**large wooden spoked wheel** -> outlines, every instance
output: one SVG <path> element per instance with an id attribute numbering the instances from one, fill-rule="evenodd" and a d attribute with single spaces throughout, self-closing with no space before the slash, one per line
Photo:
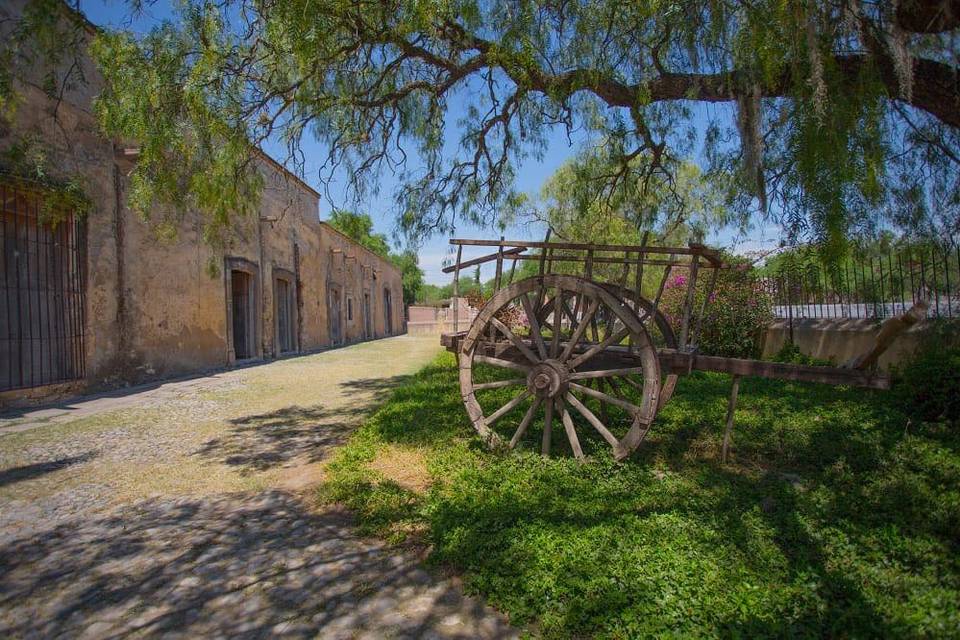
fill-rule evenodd
<path id="1" fill-rule="evenodd" d="M 652 327 L 654 331 L 652 336 L 657 343 L 669 349 L 678 349 L 678 341 L 675 333 L 669 321 L 660 309 L 655 307 L 653 302 L 642 296 L 638 297 L 635 291 L 613 284 L 601 284 L 610 292 L 624 299 L 637 313 L 644 320 L 644 325 L 649 331 Z M 662 408 L 671 398 L 676 388 L 679 375 L 670 373 L 664 377 L 659 398 L 659 407 Z"/>
<path id="2" fill-rule="evenodd" d="M 548 274 L 514 283 L 496 293 L 483 307 L 459 346 L 459 373 L 462 397 L 475 430 L 492 446 L 516 447 L 526 435 L 539 432 L 542 453 L 549 455 L 555 420 L 561 424 L 574 456 L 584 458 L 582 440 L 611 446 L 617 460 L 628 457 L 641 443 L 658 411 L 661 381 L 657 352 L 641 318 L 617 295 L 594 283 L 572 275 Z M 539 317 L 546 317 L 548 329 L 541 325 Z"/>

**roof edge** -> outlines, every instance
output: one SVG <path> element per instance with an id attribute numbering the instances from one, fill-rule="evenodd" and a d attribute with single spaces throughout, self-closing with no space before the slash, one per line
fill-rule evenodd
<path id="1" fill-rule="evenodd" d="M 255 155 L 264 160 L 274 168 L 293 180 L 301 187 L 319 200 L 322 197 L 320 193 L 305 181 L 305 180 L 289 169 L 262 149 L 254 145 L 251 145 Z"/>
<path id="2" fill-rule="evenodd" d="M 320 220 L 320 225 L 328 229 L 348 241 L 361 250 L 385 263 L 389 269 L 395 271 L 398 275 L 402 275 L 399 269 L 386 257 L 380 255 L 359 243 L 359 242 L 342 232 L 325 220 Z"/>

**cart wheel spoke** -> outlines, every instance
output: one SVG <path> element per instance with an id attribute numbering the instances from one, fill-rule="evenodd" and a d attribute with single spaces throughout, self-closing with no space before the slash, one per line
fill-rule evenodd
<path id="1" fill-rule="evenodd" d="M 474 361 L 484 364 L 526 372 L 530 370 L 529 366 L 524 365 L 503 359 L 479 354 L 473 356 Z"/>
<path id="2" fill-rule="evenodd" d="M 544 429 L 542 437 L 541 450 L 542 455 L 548 456 L 550 452 L 552 432 L 552 427 L 554 408 L 554 402 L 551 398 L 545 401 L 545 406 Z"/>
<path id="3" fill-rule="evenodd" d="M 626 382 L 631 386 L 638 391 L 643 392 L 643 386 L 635 380 L 630 377 L 625 375 L 619 377 Z"/>
<path id="4" fill-rule="evenodd" d="M 528 294 L 523 294 L 519 297 L 530 327 L 530 332 L 542 360 L 547 358 L 547 350 L 543 338 L 539 321 L 530 301 Z"/>
<path id="5" fill-rule="evenodd" d="M 533 364 L 537 364 L 540 360 L 513 332 L 510 328 L 494 316 L 490 320 L 491 324 L 499 331 Z"/>
<path id="6" fill-rule="evenodd" d="M 615 447 L 619 446 L 619 440 L 608 430 L 606 426 L 592 411 L 576 398 L 573 394 L 568 392 L 566 396 L 567 403 L 574 407 L 600 434 L 611 446 Z"/>
<path id="7" fill-rule="evenodd" d="M 584 456 L 572 419 L 564 404 L 558 398 L 557 402 L 561 413 L 561 420 L 574 455 L 578 460 L 582 460 Z"/>
<path id="8" fill-rule="evenodd" d="M 526 384 L 526 378 L 515 378 L 513 379 L 509 379 L 483 383 L 474 384 L 474 389 L 475 391 L 501 388 L 509 386 Z"/>
<path id="9" fill-rule="evenodd" d="M 571 336 L 563 352 L 558 359 L 562 362 L 566 362 L 570 356 L 577 344 L 582 338 L 587 328 L 593 320 L 594 315 L 599 307 L 600 303 L 599 299 L 594 299 L 590 304 L 583 317 L 579 322 L 574 332 Z"/>
<path id="10" fill-rule="evenodd" d="M 529 390 L 524 390 L 523 392 L 515 397 L 487 418 L 488 427 L 494 424 L 501 418 L 514 409 L 530 395 Z"/>
<path id="11" fill-rule="evenodd" d="M 558 288 L 557 293 L 554 298 L 553 327 L 553 332 L 550 352 L 551 358 L 556 358 L 559 354 L 559 349 L 562 327 L 562 290 Z"/>
<path id="12" fill-rule="evenodd" d="M 643 367 L 630 367 L 626 368 L 621 368 L 606 370 L 595 370 L 570 373 L 570 380 L 586 380 L 598 378 L 613 377 L 611 376 L 641 375 L 645 373 Z"/>
<path id="13" fill-rule="evenodd" d="M 569 385 L 571 389 L 577 390 L 587 395 L 607 403 L 617 406 L 627 411 L 632 415 L 640 415 L 642 410 L 639 406 L 601 391 L 572 382 Z"/>
<path id="14" fill-rule="evenodd" d="M 597 354 L 611 346 L 620 342 L 628 335 L 629 331 L 628 327 L 623 328 L 599 343 L 593 345 L 588 350 L 569 362 L 567 366 L 573 370 Z"/>
<path id="15" fill-rule="evenodd" d="M 537 397 L 531 404 L 514 434 L 509 443 L 509 448 L 513 449 L 525 433 L 537 410 L 542 403 L 542 398 Z"/>

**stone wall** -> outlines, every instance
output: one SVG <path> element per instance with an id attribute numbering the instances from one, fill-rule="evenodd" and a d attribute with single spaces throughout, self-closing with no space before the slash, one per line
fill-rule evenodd
<path id="1" fill-rule="evenodd" d="M 121 146 L 100 136 L 91 103 L 103 81 L 88 58 L 80 59 L 85 81 L 66 86 L 62 100 L 54 101 L 43 90 L 40 69 L 15 86 L 21 101 L 9 122 L 0 131 L 0 151 L 29 138 L 47 154 L 47 164 L 56 178 L 78 177 L 94 206 L 86 218 L 84 337 L 85 378 L 69 383 L 0 391 L 0 405 L 42 399 L 99 387 L 136 382 L 228 366 L 238 359 L 233 337 L 231 275 L 234 267 L 251 272 L 254 296 L 250 306 L 252 359 L 279 357 L 277 280 L 292 292 L 293 300 L 283 308 L 292 313 L 293 354 L 404 332 L 401 274 L 389 262 L 366 250 L 319 220 L 319 195 L 263 153 L 256 152 L 266 185 L 258 215 L 237 220 L 234 240 L 223 256 L 215 253 L 202 239 L 202 221 L 199 213 L 185 210 L 175 240 L 159 240 L 150 225 L 126 207 L 127 174 L 135 160 L 128 151 L 135 143 Z M 14 0 L 0 7 L 0 38 L 23 8 L 25 0 Z M 331 308 L 340 308 L 341 336 L 333 336 Z M 369 296 L 369 320 L 364 319 L 364 296 Z M 86 37 L 94 35 L 91 26 L 84 26 Z M 220 267 L 212 275 L 209 264 Z"/>

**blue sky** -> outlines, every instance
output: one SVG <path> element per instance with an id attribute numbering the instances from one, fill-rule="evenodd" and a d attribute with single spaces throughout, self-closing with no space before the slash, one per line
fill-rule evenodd
<path id="1" fill-rule="evenodd" d="M 129 21 L 126 4 L 120 0 L 81 0 L 81 9 L 93 23 L 101 26 L 132 29 L 137 32 L 144 32 L 157 22 L 171 17 L 170 3 L 165 0 L 146 6 L 143 14 L 133 21 Z M 536 195 L 547 178 L 577 151 L 577 144 L 583 141 L 575 136 L 571 146 L 563 129 L 558 128 L 548 136 L 546 151 L 540 160 L 530 158 L 518 169 L 518 187 L 530 195 Z M 358 208 L 370 214 L 377 230 L 391 237 L 395 225 L 391 195 L 398 182 L 392 175 L 382 175 L 379 196 L 370 199 Z M 752 231 L 749 239 L 737 237 L 730 231 L 722 231 L 707 239 L 712 244 L 723 246 L 740 252 L 775 246 L 780 233 L 775 225 L 765 224 Z M 447 237 L 433 237 L 423 243 L 419 250 L 420 263 L 428 283 L 444 284 L 450 281 L 450 277 L 441 273 L 441 262 L 451 249 Z M 302 150 L 306 159 L 304 179 L 321 192 L 318 170 L 320 162 L 326 156 L 325 147 L 310 139 L 305 139 Z M 542 240 L 545 230 L 538 225 L 526 224 L 512 227 L 505 232 L 508 239 L 523 240 Z M 500 236 L 499 230 L 463 224 L 457 227 L 456 237 L 493 238 Z M 324 199 L 320 205 L 320 218 L 327 218 L 332 205 Z M 487 252 L 481 248 L 476 249 L 464 248 L 464 259 Z M 281 161 L 284 154 L 278 150 L 267 147 L 266 151 Z M 336 200 L 336 184 L 329 189 Z M 483 274 L 484 278 L 492 276 L 492 272 Z M 337 203 L 349 206 L 348 202 Z"/>

